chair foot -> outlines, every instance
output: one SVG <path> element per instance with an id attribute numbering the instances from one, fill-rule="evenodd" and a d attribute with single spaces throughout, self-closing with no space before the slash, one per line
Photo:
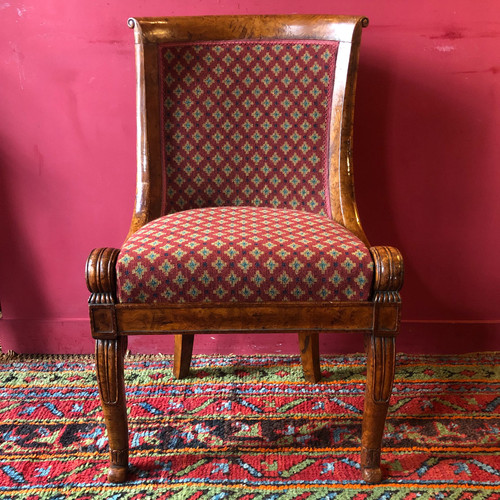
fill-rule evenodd
<path id="1" fill-rule="evenodd" d="M 121 483 L 125 482 L 127 477 L 128 471 L 128 466 L 111 465 L 108 474 L 108 481 L 112 483 Z"/>
<path id="2" fill-rule="evenodd" d="M 377 468 L 362 468 L 362 480 L 367 483 L 370 484 L 376 484 L 381 482 L 382 478 L 382 474 L 381 470 L 378 466 Z"/>

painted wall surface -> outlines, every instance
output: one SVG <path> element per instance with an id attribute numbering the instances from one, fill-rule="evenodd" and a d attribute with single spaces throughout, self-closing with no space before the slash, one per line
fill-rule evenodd
<path id="1" fill-rule="evenodd" d="M 120 246 L 128 230 L 135 188 L 135 109 L 133 37 L 125 22 L 129 16 L 276 13 L 317 13 L 362 14 L 370 17 L 370 27 L 364 31 L 359 74 L 355 130 L 355 162 L 358 204 L 365 230 L 372 243 L 399 246 L 406 259 L 407 276 L 404 291 L 404 320 L 399 349 L 416 352 L 458 352 L 500 348 L 500 272 L 498 255 L 500 244 L 500 112 L 500 16 L 498 0 L 423 0 L 403 2 L 396 0 L 300 0 L 202 0 L 140 1 L 12 0 L 0 3 L 0 223 L 0 299 L 4 316 L 0 323 L 0 346 L 20 352 L 75 353 L 92 351 L 86 304 L 88 295 L 83 274 L 84 262 L 93 246 Z M 224 336 L 205 337 L 197 343 L 197 352 L 296 352 L 296 341 L 278 335 L 235 337 L 229 343 Z M 332 351 L 360 351 L 360 338 L 346 335 L 322 338 L 323 348 Z M 170 351 L 173 339 L 152 338 L 130 342 L 134 352 Z"/>

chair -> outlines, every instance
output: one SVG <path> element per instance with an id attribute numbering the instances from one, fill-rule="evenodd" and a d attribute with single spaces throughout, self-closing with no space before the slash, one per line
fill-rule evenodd
<path id="1" fill-rule="evenodd" d="M 368 484 L 381 481 L 380 458 L 381 443 L 394 375 L 395 342 L 400 320 L 400 290 L 403 279 L 403 263 L 400 251 L 388 246 L 370 246 L 359 221 L 353 188 L 352 141 L 355 84 L 361 31 L 369 22 L 364 17 L 291 15 L 287 16 L 225 16 L 129 19 L 129 26 L 134 29 L 137 73 L 138 166 L 137 195 L 129 235 L 121 249 L 102 248 L 91 251 L 86 269 L 92 335 L 96 342 L 96 372 L 110 448 L 109 481 L 122 482 L 126 479 L 129 451 L 123 361 L 128 335 L 175 334 L 174 376 L 180 378 L 188 375 L 195 334 L 267 332 L 297 333 L 305 378 L 312 383 L 321 379 L 318 344 L 319 332 L 343 331 L 364 333 L 367 358 L 367 377 L 360 455 L 362 477 Z"/>

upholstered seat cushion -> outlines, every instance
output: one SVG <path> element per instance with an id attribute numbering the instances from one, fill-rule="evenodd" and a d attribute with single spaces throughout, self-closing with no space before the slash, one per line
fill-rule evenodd
<path id="1" fill-rule="evenodd" d="M 373 276 L 373 266 L 370 254 L 364 243 L 343 227 L 325 216 L 296 210 L 248 207 L 218 207 L 187 210 L 161 217 L 143 227 L 128 239 L 121 250 L 117 265 L 119 302 L 139 303 L 302 301 L 368 300 Z"/>

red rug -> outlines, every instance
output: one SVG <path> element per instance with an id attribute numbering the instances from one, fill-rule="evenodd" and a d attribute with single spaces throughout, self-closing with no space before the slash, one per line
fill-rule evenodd
<path id="1" fill-rule="evenodd" d="M 0 357 L 0 497 L 4 499 L 141 499 L 145 498 L 269 500 L 302 499 L 500 499 L 500 353 L 485 353 L 460 356 L 399 356 L 391 413 L 388 419 L 383 454 L 385 480 L 381 485 L 369 486 L 359 482 L 360 427 L 364 387 L 364 357 L 323 356 L 323 381 L 318 384 L 304 383 L 298 358 L 285 356 L 231 357 L 194 357 L 191 377 L 183 381 L 172 380 L 170 357 L 130 357 L 127 361 L 126 384 L 130 410 L 131 460 L 132 475 L 125 485 L 106 484 L 107 441 L 99 405 L 92 359 L 85 357 L 38 358 L 21 356 L 10 360 Z"/>

